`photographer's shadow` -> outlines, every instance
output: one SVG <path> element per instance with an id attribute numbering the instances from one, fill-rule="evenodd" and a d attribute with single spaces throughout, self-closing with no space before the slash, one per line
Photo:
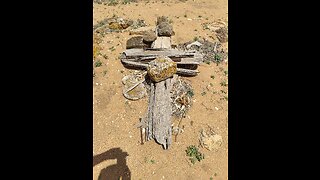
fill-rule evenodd
<path id="1" fill-rule="evenodd" d="M 113 148 L 101 154 L 97 155 L 93 157 L 93 166 L 94 166 L 106 160 L 115 159 L 117 159 L 117 164 L 111 165 L 101 170 L 99 175 L 98 180 L 120 180 L 118 179 L 126 180 L 130 180 L 131 178 L 131 173 L 126 163 L 126 158 L 129 154 L 127 152 L 123 152 L 120 148 Z"/>

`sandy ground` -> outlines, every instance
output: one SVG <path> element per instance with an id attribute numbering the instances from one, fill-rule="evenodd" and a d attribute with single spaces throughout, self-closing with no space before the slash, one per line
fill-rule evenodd
<path id="1" fill-rule="evenodd" d="M 115 169 L 129 168 L 131 179 L 207 179 L 228 180 L 228 101 L 223 97 L 228 96 L 220 90 L 228 92 L 228 87 L 219 84 L 229 78 L 225 72 L 228 66 L 226 61 L 220 65 L 212 64 L 201 64 L 197 69 L 201 72 L 196 76 L 187 78 L 191 83 L 195 91 L 193 106 L 182 121 L 184 132 L 179 135 L 177 139 L 168 150 L 163 150 L 162 146 L 153 141 L 149 141 L 143 145 L 140 144 L 140 130 L 135 126 L 147 110 L 147 97 L 136 101 L 127 101 L 122 94 L 122 87 L 121 78 L 131 71 L 123 67 L 118 57 L 121 52 L 125 50 L 126 39 L 130 38 L 129 32 L 107 34 L 104 39 L 102 52 L 108 55 L 108 59 L 101 59 L 103 65 L 94 69 L 96 75 L 93 79 L 94 95 L 94 115 L 93 154 L 95 163 L 93 167 L 93 179 L 97 180 L 100 173 L 111 171 L 116 174 Z M 187 2 L 171 1 L 143 2 L 114 6 L 94 4 L 94 24 L 103 19 L 115 15 L 125 18 L 145 20 L 147 24 L 154 25 L 157 16 L 165 15 L 172 19 L 175 34 L 172 38 L 174 43 L 182 43 L 193 40 L 197 36 L 201 36 L 213 41 L 217 41 L 209 30 L 203 30 L 201 23 L 221 20 L 227 23 L 228 19 L 228 0 L 188 0 Z M 211 151 L 199 147 L 200 152 L 205 153 L 205 159 L 192 165 L 189 161 L 185 151 L 189 145 L 199 145 L 199 131 L 206 126 L 211 126 L 223 139 L 222 145 L 218 151 Z M 126 159 L 122 154 L 127 153 Z M 227 49 L 227 42 L 223 45 Z M 115 50 L 111 51 L 112 46 Z"/>

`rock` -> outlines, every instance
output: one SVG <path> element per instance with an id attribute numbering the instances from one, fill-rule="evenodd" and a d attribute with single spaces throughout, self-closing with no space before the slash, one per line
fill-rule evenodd
<path id="1" fill-rule="evenodd" d="M 165 36 L 169 37 L 174 35 L 176 33 L 174 33 L 172 25 L 171 25 L 167 22 L 161 22 L 161 23 L 157 25 L 157 28 L 158 36 Z"/>
<path id="2" fill-rule="evenodd" d="M 219 41 L 222 43 L 228 42 L 228 29 L 224 27 L 218 29 L 214 32 L 218 33 L 216 35 Z"/>
<path id="3" fill-rule="evenodd" d="M 168 78 L 173 76 L 177 71 L 177 64 L 167 57 L 157 57 L 155 60 L 150 62 L 147 69 L 148 74 L 151 80 L 152 80 L 155 82 L 159 82 L 164 80 Z"/>
<path id="4" fill-rule="evenodd" d="M 127 40 L 126 49 L 139 48 L 146 48 L 151 46 L 149 45 L 144 43 L 143 41 L 143 37 L 141 36 L 135 36 L 137 37 L 133 37 Z"/>
<path id="5" fill-rule="evenodd" d="M 135 29 L 133 29 L 129 31 L 129 35 L 144 35 L 149 32 L 153 32 L 154 34 L 155 27 L 147 26 L 149 27 L 142 27 Z"/>
<path id="6" fill-rule="evenodd" d="M 148 44 L 149 44 L 156 40 L 157 38 L 156 34 L 153 32 L 148 31 L 148 32 L 145 33 L 143 37 L 143 41 Z"/>
<path id="7" fill-rule="evenodd" d="M 157 25 L 159 25 L 159 24 L 164 22 L 169 23 L 168 17 L 164 16 L 159 16 L 161 17 L 157 17 Z"/>
<path id="8" fill-rule="evenodd" d="M 215 150 L 217 151 L 220 147 L 222 144 L 222 136 L 215 134 L 208 135 L 208 134 L 204 132 L 206 131 L 202 131 L 200 138 L 201 145 L 207 149 L 211 151 L 211 150 Z"/>
<path id="9" fill-rule="evenodd" d="M 113 22 L 109 23 L 109 29 L 116 30 L 121 30 L 122 29 L 122 25 L 121 27 L 120 23 L 116 22 Z"/>

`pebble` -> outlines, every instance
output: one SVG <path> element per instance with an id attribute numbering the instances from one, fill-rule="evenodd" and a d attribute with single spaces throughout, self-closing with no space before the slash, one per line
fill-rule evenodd
<path id="1" fill-rule="evenodd" d="M 219 110 L 219 108 L 217 107 L 214 108 L 217 110 Z"/>
<path id="2" fill-rule="evenodd" d="M 96 85 L 99 85 L 99 83 L 96 83 Z"/>
<path id="3" fill-rule="evenodd" d="M 129 138 L 132 138 L 132 135 L 130 135 Z"/>

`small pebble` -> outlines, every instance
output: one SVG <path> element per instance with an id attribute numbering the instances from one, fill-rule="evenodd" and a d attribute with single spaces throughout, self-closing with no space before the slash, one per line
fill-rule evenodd
<path id="1" fill-rule="evenodd" d="M 219 110 L 219 108 L 217 107 L 214 108 L 217 110 Z"/>
<path id="2" fill-rule="evenodd" d="M 96 85 L 99 85 L 99 83 L 96 83 Z"/>

